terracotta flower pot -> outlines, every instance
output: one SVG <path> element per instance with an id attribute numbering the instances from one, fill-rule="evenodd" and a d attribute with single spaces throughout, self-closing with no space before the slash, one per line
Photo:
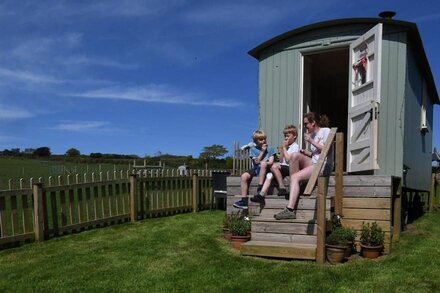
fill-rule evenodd
<path id="1" fill-rule="evenodd" d="M 225 239 L 230 241 L 231 239 L 231 233 L 229 229 L 230 228 L 223 228 L 224 237 Z"/>
<path id="2" fill-rule="evenodd" d="M 340 263 L 345 259 L 346 249 L 347 251 L 347 246 L 342 246 L 332 245 L 326 244 L 326 251 L 327 261 L 328 259 L 329 263 L 334 264 Z"/>
<path id="3" fill-rule="evenodd" d="M 236 236 L 232 235 L 231 238 L 232 245 L 235 249 L 240 250 L 242 242 L 243 243 L 249 241 L 251 237 L 250 235 L 240 236 Z"/>
<path id="4" fill-rule="evenodd" d="M 361 255 L 366 258 L 373 259 L 379 257 L 380 254 L 383 249 L 383 245 L 375 246 L 371 246 L 365 245 L 361 243 L 360 245 L 361 247 Z"/>

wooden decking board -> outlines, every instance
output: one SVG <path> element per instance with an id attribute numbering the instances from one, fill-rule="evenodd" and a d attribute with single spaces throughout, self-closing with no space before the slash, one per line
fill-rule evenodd
<path id="1" fill-rule="evenodd" d="M 346 186 L 392 186 L 392 178 L 391 176 L 369 175 L 344 175 L 343 178 L 343 185 Z M 335 178 L 334 176 L 330 176 L 329 181 L 329 186 L 334 186 L 335 182 Z"/>
<path id="2" fill-rule="evenodd" d="M 250 241 L 241 245 L 241 254 L 244 255 L 255 256 L 276 257 L 294 259 L 303 259 L 314 260 L 316 257 L 316 245 L 310 244 L 300 244 L 284 243 L 276 242 L 256 241 Z"/>
<path id="3" fill-rule="evenodd" d="M 379 198 L 384 197 L 391 197 L 393 193 L 391 192 L 393 191 L 391 186 L 386 187 L 376 186 L 371 186 L 349 187 L 345 187 L 344 185 L 343 192 L 344 197 L 375 197 Z M 334 189 L 328 189 L 328 195 L 330 196 L 334 196 Z"/>
<path id="4" fill-rule="evenodd" d="M 278 221 L 274 219 L 274 215 L 282 211 L 284 209 L 263 209 L 260 214 L 259 216 L 254 218 L 255 221 Z M 315 220 L 317 217 L 316 210 L 302 210 L 298 209 L 296 215 L 296 220 Z M 330 218 L 330 211 L 329 209 L 326 213 L 326 217 Z"/>
<path id="5" fill-rule="evenodd" d="M 374 220 L 391 221 L 391 211 L 388 209 L 355 209 L 347 208 L 345 209 L 344 210 L 344 218 L 347 219 L 355 219 L 370 220 Z"/>
<path id="6" fill-rule="evenodd" d="M 289 234 L 267 233 L 261 233 L 253 232 L 252 235 L 252 241 L 256 241 L 279 242 L 287 243 L 310 244 L 315 244 L 316 246 L 316 235 L 301 235 Z"/>
<path id="7" fill-rule="evenodd" d="M 306 223 L 294 223 L 282 221 L 276 222 L 252 222 L 252 232 L 269 233 L 275 233 L 294 234 L 305 235 L 303 234 L 312 235 L 316 235 L 316 225 L 314 222 Z"/>
<path id="8" fill-rule="evenodd" d="M 374 198 L 373 200 L 370 198 L 362 198 L 344 197 L 343 200 L 343 207 L 344 209 L 349 208 L 370 208 L 375 209 L 373 208 L 384 209 L 390 209 L 391 207 L 391 202 L 390 198 Z"/>

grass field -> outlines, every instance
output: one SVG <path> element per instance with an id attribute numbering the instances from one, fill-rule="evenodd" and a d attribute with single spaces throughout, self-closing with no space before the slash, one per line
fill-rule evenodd
<path id="1" fill-rule="evenodd" d="M 36 159 L 4 158 L 0 158 L 0 188 L 7 187 L 8 185 L 8 180 L 12 178 L 16 183 L 20 178 L 24 178 L 25 183 L 29 185 L 29 180 L 32 176 L 37 181 L 39 177 L 43 177 L 46 184 L 48 176 L 56 177 L 60 175 L 64 175 L 77 173 L 81 174 L 95 172 L 95 173 L 102 172 L 106 173 L 108 171 L 112 172 L 115 170 L 128 170 L 128 164 L 124 165 L 104 164 L 82 164 L 66 162 L 48 161 Z"/>
<path id="2" fill-rule="evenodd" d="M 402 235 L 400 243 L 395 246 L 393 254 L 374 260 L 367 260 L 357 257 L 344 264 L 334 266 L 328 265 L 321 266 L 309 261 L 284 261 L 240 256 L 238 252 L 230 248 L 229 243 L 222 238 L 221 225 L 224 213 L 218 211 L 179 215 L 171 217 L 150 219 L 132 224 L 128 223 L 57 238 L 38 244 L 29 244 L 21 247 L 0 252 L 0 292 L 59 291 L 103 291 L 117 292 L 121 291 L 164 292 L 283 292 L 287 291 L 304 292 L 438 292 L 440 288 L 440 213 L 427 214 L 411 225 Z"/>

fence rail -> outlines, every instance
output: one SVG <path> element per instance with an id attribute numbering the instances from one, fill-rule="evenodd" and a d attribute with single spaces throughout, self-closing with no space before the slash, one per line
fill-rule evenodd
<path id="1" fill-rule="evenodd" d="M 58 179 L 58 185 L 46 186 L 42 183 L 36 182 L 32 184 L 31 188 L 20 188 L 4 190 L 0 190 L 0 245 L 32 241 L 40 241 L 53 237 L 96 227 L 115 224 L 131 220 L 135 221 L 147 218 L 202 210 L 210 207 L 212 198 L 212 170 L 193 170 L 187 175 L 178 175 L 173 172 L 161 172 L 156 171 L 140 175 L 134 174 L 127 174 L 128 178 L 122 175 L 108 180 L 93 181 L 97 178 L 90 177 L 91 182 L 86 181 L 88 177 L 84 176 L 84 182 L 79 181 L 80 176 L 75 176 L 75 184 L 68 177 L 65 185 L 62 179 Z"/>
<path id="2" fill-rule="evenodd" d="M 249 154 L 249 149 L 247 148 L 244 149 L 240 148 L 240 146 L 239 142 L 235 142 L 233 147 L 234 149 L 233 154 L 233 164 L 232 175 L 240 175 L 246 171 L 250 169 L 252 161 L 251 160 Z"/>

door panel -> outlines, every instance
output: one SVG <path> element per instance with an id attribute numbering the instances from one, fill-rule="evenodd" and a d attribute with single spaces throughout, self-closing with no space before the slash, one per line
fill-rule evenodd
<path id="1" fill-rule="evenodd" d="M 348 172 L 353 172 L 373 170 L 379 168 L 377 161 L 377 130 L 378 108 L 380 101 L 380 72 L 382 37 L 382 24 L 378 24 L 350 45 L 349 80 L 348 125 L 347 134 L 348 138 L 347 145 L 347 168 Z"/>

